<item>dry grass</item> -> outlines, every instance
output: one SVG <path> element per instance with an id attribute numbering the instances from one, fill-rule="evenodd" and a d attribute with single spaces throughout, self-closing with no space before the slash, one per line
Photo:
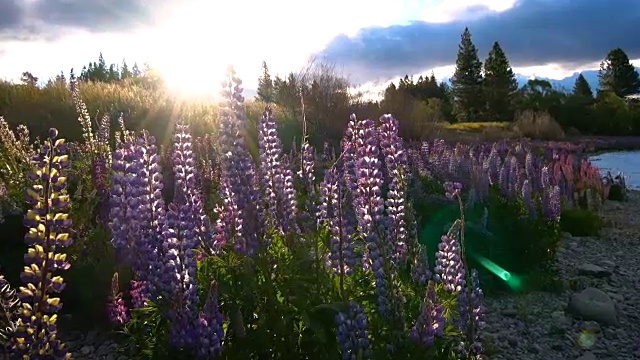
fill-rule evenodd
<path id="1" fill-rule="evenodd" d="M 548 112 L 537 112 L 529 110 L 517 113 L 514 124 L 514 131 L 523 137 L 542 140 L 555 140 L 564 138 L 565 134 L 562 128 Z"/>
<path id="2" fill-rule="evenodd" d="M 115 119 L 120 112 L 124 113 L 127 126 L 148 129 L 155 135 L 164 137 L 168 135 L 166 130 L 179 119 L 189 123 L 196 133 L 212 131 L 216 126 L 218 113 L 216 103 L 179 99 L 162 91 L 152 90 L 130 83 L 123 84 L 95 83 L 88 82 L 79 84 L 80 96 L 85 103 L 90 116 L 109 114 Z M 24 85 L 17 85 L 0 82 L 0 114 L 14 127 L 19 124 L 26 124 L 34 135 L 41 135 L 47 132 L 50 127 L 56 127 L 71 140 L 81 138 L 81 131 L 76 120 L 78 116 L 69 90 L 64 84 L 56 83 L 40 88 Z"/>
<path id="3" fill-rule="evenodd" d="M 460 123 L 449 124 L 445 127 L 450 130 L 462 131 L 475 132 L 479 132 L 497 130 L 509 130 L 512 124 L 508 122 L 464 122 Z"/>

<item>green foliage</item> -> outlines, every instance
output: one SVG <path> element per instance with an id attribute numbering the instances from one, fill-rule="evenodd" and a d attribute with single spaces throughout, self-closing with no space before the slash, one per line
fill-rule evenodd
<path id="1" fill-rule="evenodd" d="M 600 65 L 599 78 L 600 83 L 599 88 L 604 91 L 610 91 L 621 97 L 640 93 L 640 76 L 631 63 L 626 53 L 621 48 L 615 48 L 609 52 L 604 60 Z"/>
<path id="2" fill-rule="evenodd" d="M 612 184 L 609 190 L 608 199 L 608 200 L 622 202 L 620 201 L 625 201 L 627 197 L 626 194 L 626 190 L 624 186 L 620 184 Z"/>
<path id="3" fill-rule="evenodd" d="M 591 210 L 579 208 L 572 208 L 570 209 L 566 209 L 562 211 L 560 226 L 562 231 L 567 232 L 575 236 L 598 236 L 603 225 L 602 219 L 597 212 Z"/>
<path id="4" fill-rule="evenodd" d="M 581 73 L 576 80 L 573 90 L 573 95 L 578 96 L 585 97 L 583 98 L 593 99 L 593 92 L 590 85 Z"/>
<path id="5" fill-rule="evenodd" d="M 271 78 L 266 62 L 263 61 L 262 66 L 262 74 L 258 80 L 257 97 L 258 100 L 268 103 L 272 103 L 275 99 L 274 94 L 274 84 Z"/>
<path id="6" fill-rule="evenodd" d="M 506 56 L 498 42 L 495 42 L 484 64 L 484 72 L 483 93 L 487 105 L 485 118 L 495 121 L 509 121 L 512 117 L 512 100 L 518 88 L 517 81 Z"/>
<path id="7" fill-rule="evenodd" d="M 172 359 L 183 360 L 187 360 L 184 355 L 178 354 L 170 349 L 167 344 L 169 343 L 169 324 L 165 321 L 159 308 L 154 303 L 149 302 L 146 307 L 131 310 L 131 318 L 124 327 L 121 332 L 126 341 L 126 344 L 120 351 L 130 359 L 141 360 L 167 360 Z"/>
<path id="8" fill-rule="evenodd" d="M 484 109 L 482 93 L 482 64 L 478 57 L 477 49 L 473 43 L 469 29 L 466 27 L 461 37 L 461 42 L 458 48 L 458 53 L 456 63 L 456 70 L 451 80 L 453 93 L 455 100 L 455 110 L 458 120 L 463 121 L 476 121 L 480 120 L 480 116 Z"/>
<path id="9" fill-rule="evenodd" d="M 110 236 L 109 230 L 101 226 L 91 230 L 79 239 L 81 244 L 75 244 L 70 256 L 75 265 L 68 270 L 66 278 L 73 286 L 68 286 L 64 291 L 65 305 L 64 312 L 74 314 L 74 323 L 78 326 L 90 328 L 103 327 L 107 325 L 105 305 L 108 300 L 112 274 L 116 271 L 122 274 L 128 274 L 127 269 L 118 267 L 113 248 L 109 240 Z"/>

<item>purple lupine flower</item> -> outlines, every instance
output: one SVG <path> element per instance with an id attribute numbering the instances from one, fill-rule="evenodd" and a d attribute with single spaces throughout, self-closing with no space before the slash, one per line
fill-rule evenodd
<path id="1" fill-rule="evenodd" d="M 227 243 L 231 243 L 235 246 L 235 250 L 241 253 L 246 253 L 245 243 L 240 241 L 233 243 L 233 239 L 235 238 L 234 230 L 241 228 L 240 224 L 236 224 L 237 221 L 242 221 L 242 218 L 237 216 L 238 211 L 233 194 L 231 193 L 228 181 L 222 180 L 220 184 L 220 192 L 223 202 L 214 208 L 214 213 L 218 216 L 214 228 L 212 250 L 214 254 L 218 254 Z"/>
<path id="2" fill-rule="evenodd" d="M 130 283 L 130 289 L 131 303 L 135 309 L 139 309 L 145 307 L 151 299 L 151 284 L 147 281 L 133 279 Z M 140 277 L 139 273 L 136 273 L 135 276 Z"/>
<path id="3" fill-rule="evenodd" d="M 313 216 L 317 214 L 318 210 L 316 204 L 315 171 L 315 155 L 313 147 L 305 140 L 301 146 L 301 166 L 298 175 L 303 183 L 306 194 L 305 209 L 301 216 L 305 227 L 310 231 L 314 230 L 315 226 Z"/>
<path id="4" fill-rule="evenodd" d="M 264 178 L 264 185 L 266 206 L 270 214 L 269 220 L 271 226 L 282 229 L 290 224 L 285 224 L 285 218 L 288 218 L 284 205 L 283 193 L 284 189 L 284 176 L 281 156 L 282 146 L 277 134 L 277 126 L 273 118 L 271 109 L 267 106 L 259 121 L 259 145 L 261 165 L 260 169 Z"/>
<path id="5" fill-rule="evenodd" d="M 460 183 L 456 182 L 445 182 L 444 186 L 445 190 L 446 197 L 451 200 L 455 199 L 459 196 L 462 189 L 462 185 Z"/>
<path id="6" fill-rule="evenodd" d="M 213 359 L 219 355 L 222 350 L 222 341 L 224 337 L 223 318 L 218 305 L 217 281 L 213 281 L 210 286 L 209 293 L 203 309 L 200 313 L 198 327 L 199 335 L 196 352 L 198 358 L 203 359 Z"/>
<path id="7" fill-rule="evenodd" d="M 533 201 L 532 188 L 530 181 L 527 178 L 523 183 L 521 192 L 521 196 L 525 207 L 528 213 L 528 216 L 532 219 L 536 219 L 536 209 Z"/>
<path id="8" fill-rule="evenodd" d="M 347 360 L 370 359 L 372 355 L 370 348 L 370 341 L 368 331 L 368 320 L 363 307 L 352 301 L 349 305 L 347 313 L 339 312 L 334 319 L 337 327 L 337 336 L 340 347 L 343 360 Z"/>
<path id="9" fill-rule="evenodd" d="M 158 288 L 167 282 L 166 277 L 170 277 L 169 273 L 164 271 L 160 250 L 165 239 L 163 233 L 166 217 L 161 191 L 163 187 L 158 149 L 155 143 L 155 138 L 142 131 L 141 136 L 136 139 L 136 144 L 133 149 L 133 160 L 130 166 L 135 177 L 129 182 L 128 216 L 127 223 L 130 228 L 130 250 L 134 256 L 132 266 L 134 272 L 135 290 L 140 300 L 155 300 L 160 291 L 166 290 Z"/>
<path id="10" fill-rule="evenodd" d="M 358 157 L 356 165 L 357 177 L 357 207 L 358 229 L 365 239 L 369 253 L 372 268 L 375 277 L 378 296 L 378 303 L 381 313 L 389 315 L 388 301 L 389 285 L 386 280 L 387 276 L 384 264 L 386 259 L 385 255 L 390 253 L 388 244 L 381 235 L 380 228 L 383 220 L 384 204 L 381 194 L 381 188 L 383 184 L 380 159 L 378 159 L 379 149 L 373 121 L 369 120 L 360 121 L 360 128 L 357 133 Z"/>
<path id="11" fill-rule="evenodd" d="M 282 230 L 285 232 L 296 232 L 298 228 L 296 223 L 297 205 L 297 194 L 295 188 L 293 171 L 289 168 L 285 168 L 283 171 L 284 185 L 283 183 L 282 195 L 284 214 Z"/>
<path id="12" fill-rule="evenodd" d="M 343 275 L 350 275 L 355 265 L 354 246 L 353 240 L 354 230 L 354 224 L 350 222 L 345 210 L 343 199 L 344 186 L 339 180 L 334 169 L 330 169 L 325 172 L 325 178 L 321 185 L 321 199 L 320 212 L 318 217 L 320 224 L 328 227 L 330 234 L 330 252 L 327 259 L 327 264 L 333 273 Z"/>
<path id="13" fill-rule="evenodd" d="M 358 128 L 358 122 L 355 115 L 352 114 L 349 121 L 342 144 L 343 152 L 343 167 L 344 175 L 349 191 L 355 192 L 357 185 L 356 158 L 358 143 L 356 139 Z"/>
<path id="14" fill-rule="evenodd" d="M 484 165 L 485 171 L 488 173 L 491 184 L 498 184 L 500 180 L 499 179 L 500 174 L 501 170 L 501 161 L 500 156 L 497 149 L 497 145 L 494 143 L 490 152 L 483 165 Z"/>
<path id="15" fill-rule="evenodd" d="M 412 340 L 426 347 L 433 346 L 436 336 L 440 337 L 444 336 L 445 319 L 444 314 L 444 308 L 438 301 L 435 289 L 435 284 L 431 281 L 427 288 L 426 295 L 421 306 L 420 313 L 415 323 L 410 332 L 410 336 Z"/>
<path id="16" fill-rule="evenodd" d="M 517 195 L 519 186 L 518 179 L 519 166 L 517 158 L 515 156 L 511 156 L 509 164 L 508 187 L 508 192 L 507 196 L 511 199 L 515 199 L 516 195 Z"/>
<path id="17" fill-rule="evenodd" d="M 395 250 L 385 231 L 384 204 L 382 194 L 383 176 L 381 170 L 379 143 L 374 122 L 370 120 L 359 121 L 356 140 L 357 156 L 356 168 L 357 182 L 355 206 L 357 207 L 358 231 L 364 237 L 369 258 L 364 261 L 370 261 L 375 280 L 378 308 L 382 315 L 391 318 L 395 329 L 404 328 L 403 298 L 397 286 L 397 266 L 392 256 Z"/>
<path id="18" fill-rule="evenodd" d="M 462 251 L 459 239 L 459 234 L 462 224 L 459 219 L 454 222 L 447 234 L 442 236 L 441 241 L 438 247 L 439 251 L 436 254 L 436 264 L 435 269 L 436 279 L 443 284 L 446 291 L 452 293 L 462 291 L 465 285 L 465 270 L 462 261 Z"/>
<path id="19" fill-rule="evenodd" d="M 69 359 L 70 355 L 61 341 L 57 338 L 56 313 L 63 306 L 59 298 L 54 296 L 66 288 L 62 277 L 55 274 L 61 270 L 65 270 L 70 267 L 65 254 L 59 251 L 73 244 L 68 232 L 72 222 L 66 212 L 69 206 L 69 196 L 66 189 L 67 183 L 65 173 L 69 165 L 67 150 L 63 139 L 57 139 L 58 133 L 57 129 L 50 129 L 48 137 L 34 156 L 31 162 L 33 169 L 28 178 L 36 183 L 27 190 L 27 201 L 32 207 L 25 216 L 24 223 L 29 229 L 24 239 L 29 248 L 24 258 L 26 265 L 20 277 L 25 286 L 20 288 L 19 297 L 21 301 L 21 310 L 13 336 L 11 347 L 13 356 L 17 358 L 56 359 Z"/>
<path id="20" fill-rule="evenodd" d="M 559 221 L 561 212 L 561 194 L 559 186 L 555 185 L 551 187 L 546 189 L 543 198 L 543 211 L 546 219 L 553 221 Z"/>
<path id="21" fill-rule="evenodd" d="M 119 277 L 117 271 L 112 277 L 111 288 L 111 292 L 107 306 L 107 315 L 110 322 L 116 325 L 122 325 L 129 321 L 129 317 L 128 310 L 126 306 L 122 297 L 122 294 L 119 289 Z"/>
<path id="22" fill-rule="evenodd" d="M 548 166 L 544 166 L 541 170 L 540 182 L 543 190 L 546 189 L 551 186 L 551 180 Z"/>
<path id="23" fill-rule="evenodd" d="M 331 153 L 331 148 L 329 142 L 325 141 L 323 145 L 323 150 L 321 160 L 323 164 L 325 164 L 331 161 L 332 157 L 333 157 Z"/>
<path id="24" fill-rule="evenodd" d="M 195 159 L 191 146 L 191 138 L 185 125 L 178 124 L 174 136 L 174 144 L 173 161 L 176 190 L 175 198 L 167 213 L 168 241 L 173 244 L 177 250 L 174 273 L 177 277 L 172 287 L 173 293 L 173 300 L 178 303 L 180 307 L 174 307 L 171 315 L 172 319 L 171 338 L 173 344 L 179 347 L 190 347 L 194 345 L 194 334 L 198 317 L 198 288 L 196 280 L 197 267 L 196 250 L 203 241 L 207 233 L 203 226 L 204 213 L 194 174 Z"/>
<path id="25" fill-rule="evenodd" d="M 482 354 L 482 346 L 480 333 L 485 327 L 485 310 L 482 304 L 484 294 L 480 287 L 479 276 L 477 271 L 473 268 L 471 275 L 470 289 L 466 289 L 458 294 L 458 317 L 456 324 L 459 331 L 462 332 L 465 338 L 457 349 L 461 357 L 466 357 L 470 355 L 476 357 Z"/>
<path id="26" fill-rule="evenodd" d="M 237 227 L 230 232 L 235 236 L 228 240 L 241 253 L 253 256 L 257 254 L 262 236 L 262 219 L 263 215 L 258 205 L 260 201 L 260 194 L 255 186 L 258 182 L 254 164 L 242 134 L 242 130 L 246 118 L 243 106 L 244 98 L 242 94 L 241 80 L 235 76 L 235 71 L 230 67 L 227 72 L 227 77 L 223 84 L 222 96 L 224 100 L 220 108 L 220 137 L 221 157 L 220 161 L 221 183 L 226 183 L 228 187 L 227 195 L 231 197 L 231 202 L 235 207 L 235 212 L 231 215 L 236 219 L 231 223 Z"/>
<path id="27" fill-rule="evenodd" d="M 407 260 L 407 235 L 405 217 L 406 185 L 406 178 L 407 157 L 403 147 L 402 141 L 398 135 L 398 121 L 389 114 L 380 117 L 380 127 L 378 132 L 380 140 L 380 145 L 383 154 L 388 175 L 391 179 L 386 202 L 387 218 L 387 229 L 389 240 L 394 248 L 393 255 L 395 264 L 404 264 Z"/>
<path id="28" fill-rule="evenodd" d="M 112 236 L 111 242 L 115 249 L 117 258 L 121 261 L 131 263 L 132 259 L 131 244 L 134 234 L 131 228 L 127 225 L 129 221 L 129 208 L 128 204 L 132 195 L 131 181 L 135 176 L 132 165 L 133 159 L 133 144 L 129 141 L 124 141 L 119 144 L 113 155 L 111 184 L 110 195 L 111 193 L 110 206 L 110 219 L 109 226 Z"/>

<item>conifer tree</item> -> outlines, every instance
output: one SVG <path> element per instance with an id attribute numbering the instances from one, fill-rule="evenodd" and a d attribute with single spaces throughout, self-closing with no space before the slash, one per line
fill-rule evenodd
<path id="1" fill-rule="evenodd" d="M 629 95 L 640 93 L 640 76 L 631 63 L 626 53 L 621 48 L 617 48 L 610 51 L 605 59 L 600 65 L 599 78 L 599 90 L 610 91 L 621 97 Z"/>
<path id="2" fill-rule="evenodd" d="M 268 67 L 265 61 L 262 62 L 262 74 L 259 79 L 256 98 L 267 103 L 271 103 L 275 101 L 274 92 L 274 84 L 271 78 Z"/>
<path id="3" fill-rule="evenodd" d="M 498 42 L 495 42 L 492 47 L 484 64 L 484 72 L 483 93 L 486 103 L 486 116 L 488 121 L 508 121 L 512 119 L 512 103 L 514 94 L 517 92 L 518 88 L 517 80 L 506 56 Z"/>
<path id="4" fill-rule="evenodd" d="M 469 29 L 466 27 L 461 37 L 456 63 L 456 69 L 451 81 L 454 98 L 455 113 L 460 121 L 479 121 L 481 112 L 483 109 L 482 84 L 482 64 L 478 57 L 477 49 L 473 43 Z"/>
<path id="5" fill-rule="evenodd" d="M 576 96 L 581 96 L 587 98 L 593 98 L 593 92 L 590 85 L 582 74 L 579 74 L 579 75 L 575 82 L 573 89 L 573 95 Z"/>
<path id="6" fill-rule="evenodd" d="M 127 62 L 126 64 L 126 60 L 123 59 L 122 65 L 121 68 L 120 78 L 123 80 L 131 77 L 131 70 L 130 72 Z"/>
<path id="7" fill-rule="evenodd" d="M 142 76 L 142 74 L 137 63 L 138 62 L 134 62 L 134 64 L 132 68 L 132 77 L 134 78 L 138 78 Z"/>

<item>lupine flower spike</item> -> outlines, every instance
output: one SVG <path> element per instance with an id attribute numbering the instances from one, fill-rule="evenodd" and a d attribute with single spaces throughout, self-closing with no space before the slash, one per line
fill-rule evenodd
<path id="1" fill-rule="evenodd" d="M 66 211 L 69 204 L 69 197 L 66 193 L 66 179 L 64 173 L 69 164 L 64 139 L 57 139 L 58 131 L 51 128 L 48 138 L 40 148 L 39 153 L 32 159 L 33 171 L 29 176 L 35 183 L 27 192 L 27 200 L 32 207 L 25 216 L 25 225 L 29 227 L 25 240 L 29 247 L 25 260 L 26 265 L 20 277 L 26 286 L 20 287 L 19 295 L 22 302 L 22 309 L 14 337 L 14 354 L 22 357 L 26 356 L 32 359 L 70 359 L 71 355 L 67 351 L 65 346 L 57 337 L 56 323 L 57 319 L 56 313 L 62 306 L 59 298 L 52 295 L 62 291 L 65 285 L 62 278 L 54 273 L 58 271 L 68 269 L 70 265 L 66 260 L 66 254 L 60 253 L 61 249 L 70 246 L 72 241 L 68 233 L 71 222 Z"/>

